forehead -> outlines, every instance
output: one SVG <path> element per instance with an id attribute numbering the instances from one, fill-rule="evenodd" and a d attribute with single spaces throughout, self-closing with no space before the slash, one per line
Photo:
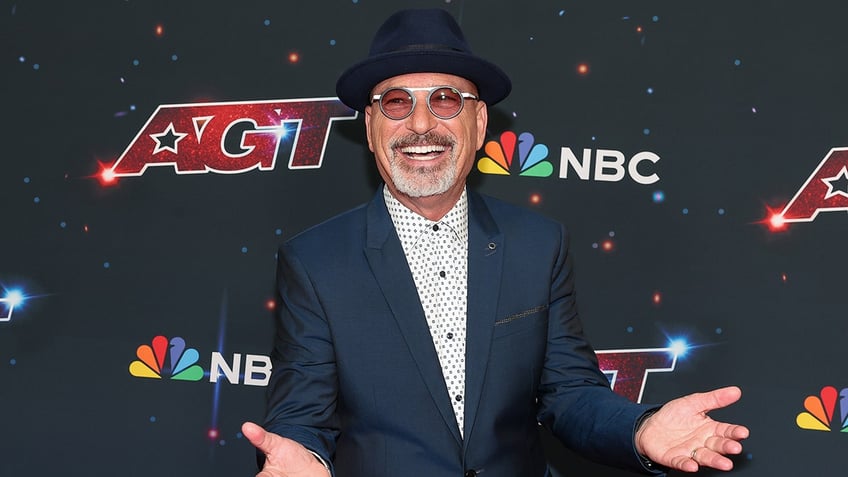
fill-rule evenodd
<path id="1" fill-rule="evenodd" d="M 476 93 L 476 86 L 470 81 L 462 77 L 454 75 L 441 73 L 412 73 L 392 77 L 382 81 L 373 88 L 372 93 L 377 94 L 389 88 L 398 87 L 421 87 L 444 86 L 452 86 L 462 91 Z"/>

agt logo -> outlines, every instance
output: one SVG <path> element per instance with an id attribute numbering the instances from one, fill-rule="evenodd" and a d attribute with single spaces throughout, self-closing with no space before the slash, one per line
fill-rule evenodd
<path id="1" fill-rule="evenodd" d="M 562 147 L 560 151 L 559 170 L 559 178 L 564 179 L 575 178 L 585 181 L 619 182 L 628 177 L 634 182 L 645 185 L 653 184 L 661 180 L 656 173 L 644 170 L 650 166 L 644 163 L 656 164 L 661 158 L 656 154 L 648 151 L 638 152 L 628 159 L 623 152 L 610 149 L 594 149 L 584 148 L 579 156 L 569 147 Z M 517 136 L 514 132 L 506 131 L 500 136 L 498 141 L 488 141 L 483 148 L 486 155 L 477 161 L 477 169 L 484 174 L 509 175 L 515 173 L 522 176 L 541 177 L 550 177 L 554 171 L 554 166 L 548 158 L 549 150 L 545 144 L 536 144 L 534 136 L 527 131 Z"/>
<path id="2" fill-rule="evenodd" d="M 789 223 L 806 222 L 812 222 L 820 212 L 848 211 L 848 147 L 831 148 L 825 156 L 795 195 L 778 214 L 770 210 L 770 216 L 767 220 L 767 224 L 772 231 L 780 231 L 785 229 Z"/>
<path id="3" fill-rule="evenodd" d="M 844 388 L 840 391 L 830 385 L 822 388 L 818 396 L 810 395 L 804 401 L 805 411 L 798 414 L 796 418 L 796 423 L 799 428 L 808 430 L 848 432 L 848 388 Z M 839 405 L 839 415 L 835 413 L 837 401 Z"/>
<path id="4" fill-rule="evenodd" d="M 187 347 L 184 339 L 180 337 L 168 338 L 160 335 L 153 338 L 151 344 L 140 345 L 136 351 L 137 360 L 130 363 L 129 371 L 132 376 L 141 378 L 164 379 L 188 381 L 200 381 L 207 375 L 198 363 L 200 355 L 196 349 Z M 241 384 L 253 386 L 267 386 L 271 372 L 270 358 L 266 356 L 246 354 L 243 361 L 240 353 L 234 353 L 230 362 L 219 352 L 211 352 L 210 362 L 209 382 L 216 383 L 223 376 L 230 384 Z"/>
<path id="5" fill-rule="evenodd" d="M 335 98 L 308 98 L 283 100 L 162 105 L 158 107 L 114 164 L 102 165 L 98 178 L 103 185 L 115 183 L 118 178 L 140 176 L 151 166 L 171 166 L 177 174 L 221 173 L 236 174 L 254 170 L 269 171 L 276 168 L 278 157 L 288 152 L 288 169 L 312 169 L 321 167 L 330 130 L 334 121 L 355 119 L 358 113 Z"/>

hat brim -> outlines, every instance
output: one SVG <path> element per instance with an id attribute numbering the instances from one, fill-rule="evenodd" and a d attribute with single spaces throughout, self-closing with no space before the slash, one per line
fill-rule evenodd
<path id="1" fill-rule="evenodd" d="M 440 73 L 456 75 L 472 82 L 477 86 L 479 98 L 489 105 L 493 105 L 504 99 L 511 92 L 511 82 L 507 75 L 496 65 L 476 56 L 453 50 L 420 50 L 416 51 L 396 51 L 371 57 L 352 66 L 339 77 L 336 86 L 337 95 L 343 103 L 360 112 L 370 103 L 371 90 L 381 81 L 395 76 L 412 73 Z"/>

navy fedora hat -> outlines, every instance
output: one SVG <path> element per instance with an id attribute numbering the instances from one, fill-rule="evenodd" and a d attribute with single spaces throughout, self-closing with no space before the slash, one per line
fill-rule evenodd
<path id="1" fill-rule="evenodd" d="M 376 84 L 390 77 L 411 73 L 444 73 L 462 77 L 472 82 L 477 86 L 480 99 L 490 106 L 504 99 L 511 92 L 511 82 L 508 76 L 496 65 L 473 54 L 458 24 L 449 12 L 441 9 L 410 9 L 400 11 L 390 16 L 376 32 L 367 58 L 355 64 L 342 73 L 336 84 L 336 93 L 342 102 L 360 112 L 369 104 L 371 91 Z"/>

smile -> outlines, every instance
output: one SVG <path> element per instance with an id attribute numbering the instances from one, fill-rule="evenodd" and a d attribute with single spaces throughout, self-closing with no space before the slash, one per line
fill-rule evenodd
<path id="1" fill-rule="evenodd" d="M 399 151 L 411 159 L 416 160 L 426 160 L 434 158 L 448 149 L 446 146 L 436 145 L 418 145 L 414 146 L 408 146 L 399 148 Z"/>

